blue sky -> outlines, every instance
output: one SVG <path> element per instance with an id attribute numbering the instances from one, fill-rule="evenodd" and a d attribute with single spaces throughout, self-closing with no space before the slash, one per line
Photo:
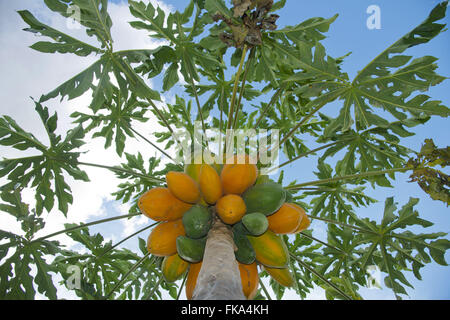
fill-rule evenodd
<path id="1" fill-rule="evenodd" d="M 352 52 L 345 60 L 343 69 L 352 77 L 383 50 L 425 19 L 430 11 L 439 1 L 433 0 L 398 0 L 394 1 L 380 0 L 317 0 L 313 1 L 287 0 L 286 7 L 278 12 L 281 17 L 278 21 L 279 26 L 294 25 L 309 18 L 318 16 L 328 18 L 338 13 L 339 17 L 332 25 L 323 42 L 330 56 L 339 57 Z M 18 0 L 15 4 L 0 1 L 0 46 L 7 48 L 0 53 L 0 61 L 9 61 L 0 65 L 0 72 L 9 75 L 8 79 L 0 79 L 0 86 L 5 89 L 0 93 L 0 97 L 4 103 L 1 111 L 14 117 L 27 129 L 36 121 L 35 114 L 17 113 L 18 107 L 25 104 L 32 110 L 28 96 L 38 97 L 52 89 L 90 64 L 94 60 L 58 55 L 47 55 L 33 51 L 27 47 L 39 39 L 19 30 L 25 26 L 11 9 L 28 9 L 59 27 L 63 26 L 61 21 L 48 14 L 41 1 Z M 408 183 L 408 174 L 397 174 L 393 189 L 367 189 L 367 193 L 380 201 L 368 208 L 356 210 L 358 214 L 376 220 L 380 218 L 383 212 L 385 197 L 394 196 L 400 207 L 408 201 L 409 197 L 421 198 L 416 208 L 422 217 L 435 223 L 433 227 L 423 230 L 428 233 L 439 231 L 450 232 L 450 221 L 449 210 L 443 203 L 431 200 L 417 185 Z M 80 192 L 86 199 L 82 205 L 75 202 L 69 214 L 70 221 L 77 221 L 95 220 L 109 216 L 124 214 L 123 208 L 119 207 L 107 195 L 114 184 L 110 175 L 92 169 L 89 173 L 91 180 L 102 185 L 89 189 L 84 183 L 73 189 L 77 200 Z M 407 277 L 416 289 L 408 291 L 414 299 L 450 299 L 450 268 L 434 264 L 422 269 L 423 281 L 418 281 L 413 277 Z M 403 143 L 413 149 L 418 149 L 425 138 L 432 138 L 439 147 L 447 146 L 450 132 L 447 119 L 434 117 L 425 126 L 413 128 L 415 136 L 404 139 Z M 429 43 L 409 50 L 405 53 L 416 57 L 431 55 L 440 59 L 438 73 L 445 76 L 450 76 L 450 62 L 447 55 L 450 50 L 450 32 L 445 32 Z M 317 156 L 298 161 L 295 165 L 287 167 L 285 176 L 294 177 L 299 181 L 308 181 L 317 179 L 312 172 L 316 166 Z M 370 30 L 366 27 L 367 7 L 374 4 L 381 8 L 381 30 Z M 107 237 L 115 242 L 124 237 L 124 224 L 112 223 L 105 226 L 94 227 L 91 231 L 102 232 L 107 231 Z M 79 109 L 87 99 L 75 102 L 50 105 L 51 110 L 57 109 L 63 124 L 68 124 L 67 115 L 73 111 L 74 105 Z M 437 87 L 432 88 L 428 94 L 436 100 L 442 100 L 444 105 L 450 106 L 449 80 Z M 374 299 L 393 299 L 392 292 L 385 290 L 362 290 L 364 297 Z M 182 11 L 188 2 L 184 0 L 164 0 L 163 2 L 176 10 Z M 339 103 L 332 103 L 324 109 L 324 113 L 335 114 L 340 107 Z M 117 160 L 112 152 L 111 158 L 98 154 L 99 162 L 103 159 L 109 164 L 118 164 Z M 128 234 L 144 226 L 146 221 L 133 225 Z M 91 150 L 95 150 L 94 155 L 104 143 L 95 141 Z M 126 244 L 131 248 L 136 248 L 137 241 L 129 240 Z M 320 230 L 323 226 L 314 222 L 313 226 Z M 13 93 L 19 89 L 21 100 Z M 127 1 L 113 0 L 118 5 Z M 130 40 L 122 36 L 122 44 Z M 147 43 L 139 38 L 139 45 Z M 51 61 L 52 67 L 43 67 Z M 148 233 L 142 233 L 141 237 L 146 238 Z M 56 212 L 56 220 L 62 224 Z M 445 17 L 445 22 L 450 22 L 449 17 Z M 127 143 L 127 148 L 135 147 Z M 7 42 L 10 36 L 14 41 Z M 101 201 L 97 200 L 100 196 L 104 196 Z M 113 20 L 116 26 L 120 23 Z M 119 9 L 113 8 L 117 14 Z M 450 261 L 449 253 L 446 260 Z M 13 21 L 16 25 L 6 21 Z M 136 150 L 143 151 L 136 146 Z"/>

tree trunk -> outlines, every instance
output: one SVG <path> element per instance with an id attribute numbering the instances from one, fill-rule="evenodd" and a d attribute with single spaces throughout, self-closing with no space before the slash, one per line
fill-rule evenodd
<path id="1" fill-rule="evenodd" d="M 208 234 L 206 246 L 202 265 L 193 295 L 193 300 L 246 300 L 243 292 L 238 264 L 235 258 L 234 251 L 235 247 L 232 234 L 231 228 L 220 221 L 219 217 L 215 217 L 214 223 Z"/>

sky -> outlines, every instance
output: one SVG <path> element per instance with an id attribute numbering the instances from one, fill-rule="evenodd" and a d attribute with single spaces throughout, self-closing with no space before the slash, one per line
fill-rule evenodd
<path id="1" fill-rule="evenodd" d="M 42 0 L 0 0 L 0 75 L 0 102 L 0 114 L 10 115 L 23 127 L 45 141 L 45 133 L 34 111 L 34 105 L 30 97 L 37 99 L 94 62 L 95 56 L 83 58 L 73 55 L 45 54 L 34 51 L 28 47 L 40 39 L 22 29 L 27 26 L 15 11 L 26 9 L 32 12 L 44 23 L 89 43 L 96 43 L 85 34 L 83 29 L 68 29 L 66 21 L 45 8 Z M 326 0 L 306 1 L 288 0 L 285 8 L 277 12 L 281 17 L 278 22 L 279 27 L 294 25 L 311 17 L 319 16 L 328 18 L 338 13 L 339 17 L 332 25 L 323 42 L 330 56 L 339 57 L 351 52 L 342 66 L 351 78 L 379 53 L 425 19 L 430 11 L 439 2 L 432 0 L 352 0 L 340 1 Z M 111 172 L 89 167 L 85 169 L 92 182 L 70 182 L 75 200 L 68 213 L 68 222 L 86 222 L 127 213 L 128 207 L 114 201 L 111 195 L 118 181 Z M 380 201 L 368 208 L 357 210 L 357 214 L 375 219 L 382 217 L 385 197 L 394 196 L 400 207 L 411 197 L 421 198 L 416 208 L 422 216 L 436 224 L 425 232 L 441 231 L 449 232 L 450 220 L 448 208 L 440 202 L 433 201 L 414 184 L 407 183 L 408 174 L 397 174 L 393 189 L 368 189 L 367 193 Z M 109 11 L 113 21 L 112 33 L 116 50 L 127 49 L 155 48 L 159 44 L 148 37 L 144 31 L 134 30 L 127 22 L 133 20 L 124 1 L 110 1 Z M 450 299 L 450 269 L 434 264 L 422 269 L 423 281 L 408 277 L 416 290 L 408 290 L 412 299 Z M 418 150 L 425 138 L 432 138 L 439 147 L 447 146 L 450 131 L 447 119 L 435 117 L 424 126 L 414 128 L 415 136 L 404 140 L 405 145 Z M 431 54 L 439 59 L 439 74 L 450 77 L 450 62 L 448 58 L 450 47 L 450 32 L 445 32 L 428 44 L 408 50 L 407 54 L 417 57 Z M 71 101 L 54 99 L 45 104 L 52 111 L 58 111 L 59 133 L 64 133 L 66 128 L 71 125 L 70 114 L 75 111 L 88 112 L 87 104 L 90 100 L 89 93 Z M 91 228 L 92 232 L 101 232 L 114 243 L 150 223 L 144 216 Z M 103 151 L 104 140 L 99 139 L 89 139 L 84 149 L 90 151 L 82 157 L 82 161 L 115 165 L 121 161 L 112 148 Z M 316 166 L 317 157 L 310 157 L 286 168 L 286 176 L 295 178 L 299 181 L 315 180 L 312 170 L 302 169 Z M 67 221 L 58 211 L 45 214 L 47 225 L 38 235 L 44 235 L 61 229 Z M 449 81 L 432 88 L 428 94 L 445 105 L 450 106 Z M 367 9 L 370 5 L 377 5 L 381 11 L 381 29 L 369 30 L 366 24 L 368 18 Z M 131 153 L 141 152 L 146 158 L 157 153 L 141 141 L 128 139 L 125 151 Z M 390 290 L 364 289 L 361 293 L 367 299 L 394 299 Z M 1 212 L 0 217 L 1 228 L 14 232 L 20 232 L 20 225 L 12 218 Z M 156 1 L 166 11 L 183 10 L 187 2 L 179 0 Z M 137 124 L 136 129 L 148 137 L 159 127 L 154 120 L 144 124 Z M 325 226 L 313 221 L 314 234 L 325 240 Z M 23 156 L 19 152 L 0 147 L 0 154 L 5 157 Z M 318 288 L 307 298 L 312 299 L 324 299 L 323 289 Z M 67 236 L 60 236 L 55 238 L 70 247 L 75 245 Z M 125 242 L 126 247 L 137 249 L 137 237 Z M 333 114 L 340 105 L 330 104 L 323 112 Z M 174 101 L 174 94 L 163 95 L 163 103 Z M 295 293 L 290 290 L 284 299 L 296 299 Z M 61 297 L 75 297 L 73 293 L 63 290 Z M 25 201 L 32 203 L 33 194 L 25 194 Z M 148 235 L 144 233 L 140 236 L 145 239 Z M 159 85 L 150 81 L 150 85 Z M 445 22 L 450 22 L 447 16 Z"/>

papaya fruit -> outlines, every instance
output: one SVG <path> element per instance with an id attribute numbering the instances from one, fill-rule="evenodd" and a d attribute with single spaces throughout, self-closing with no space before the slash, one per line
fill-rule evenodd
<path id="1" fill-rule="evenodd" d="M 295 231 L 294 232 L 295 234 L 301 232 L 305 230 L 310 226 L 311 222 L 310 218 L 306 215 L 306 213 L 303 208 L 298 205 L 294 203 L 290 203 L 291 205 L 296 207 L 299 210 L 302 217 L 302 219 L 299 225 Z"/>
<path id="2" fill-rule="evenodd" d="M 184 260 L 191 263 L 197 263 L 203 260 L 204 253 L 206 244 L 206 237 L 199 239 L 192 239 L 188 237 L 184 236 L 179 236 L 176 240 L 176 246 L 178 255 Z"/>
<path id="3" fill-rule="evenodd" d="M 242 196 L 247 207 L 247 213 L 259 212 L 264 214 L 268 216 L 276 212 L 282 205 L 285 201 L 286 194 L 283 188 L 279 184 L 272 182 L 267 183 L 259 184 L 252 187 L 248 190 Z"/>
<path id="4" fill-rule="evenodd" d="M 207 203 L 213 205 L 221 198 L 223 193 L 222 188 L 220 177 L 216 170 L 211 166 L 204 163 L 201 167 L 199 179 L 199 185 L 202 197 Z"/>
<path id="5" fill-rule="evenodd" d="M 291 287 L 293 286 L 295 281 L 293 276 L 289 268 L 271 268 L 264 266 L 264 270 L 277 282 L 281 285 L 285 287 Z"/>
<path id="6" fill-rule="evenodd" d="M 169 256 L 173 255 L 177 253 L 177 249 L 176 240 L 178 236 L 184 236 L 185 232 L 183 224 L 181 219 L 170 221 L 161 223 L 154 228 L 151 232 L 148 238 L 147 243 L 147 248 L 150 253 L 156 256 Z"/>
<path id="7" fill-rule="evenodd" d="M 213 219 L 212 220 L 212 215 L 208 209 L 200 205 L 194 205 L 183 215 L 182 220 L 186 235 L 191 238 L 196 239 L 206 236 L 211 227 Z"/>
<path id="8" fill-rule="evenodd" d="M 252 300 L 256 295 L 258 287 L 259 281 L 259 277 L 257 268 L 257 264 L 255 262 L 251 264 L 243 264 L 238 262 L 238 263 L 243 291 L 244 294 L 248 300 Z"/>
<path id="9" fill-rule="evenodd" d="M 156 221 L 173 221 L 181 218 L 186 211 L 190 209 L 192 205 L 184 202 L 175 197 L 168 188 L 157 187 L 148 191 L 141 196 L 138 201 L 138 206 L 141 212 L 146 216 Z"/>
<path id="10" fill-rule="evenodd" d="M 173 193 L 175 197 L 182 201 L 193 204 L 197 203 L 200 199 L 200 192 L 197 184 L 195 180 L 188 175 L 182 172 L 171 171 L 166 174 L 166 180 L 169 190 Z"/>
<path id="11" fill-rule="evenodd" d="M 174 282 L 180 278 L 185 273 L 189 266 L 188 262 L 180 258 L 181 257 L 177 254 L 173 254 L 175 255 L 169 256 L 164 258 L 161 269 L 162 269 L 162 273 L 164 277 L 167 282 Z"/>
<path id="12" fill-rule="evenodd" d="M 257 237 L 248 235 L 247 238 L 249 239 L 252 246 L 255 252 L 256 260 L 265 266 L 276 268 L 281 268 L 286 267 L 289 261 L 289 253 L 285 243 L 283 239 L 278 235 L 269 230 L 268 230 L 262 235 Z"/>
<path id="13" fill-rule="evenodd" d="M 258 174 L 258 168 L 255 164 L 250 163 L 250 159 L 248 155 L 242 155 L 236 156 L 226 161 L 224 165 L 220 176 L 224 194 L 234 194 L 239 195 L 246 191 L 250 187 L 254 184 L 257 178 Z"/>
<path id="14" fill-rule="evenodd" d="M 222 221 L 227 224 L 234 224 L 240 221 L 246 212 L 246 206 L 244 200 L 240 196 L 233 194 L 228 194 L 219 199 L 216 204 L 216 211 Z"/>
<path id="15" fill-rule="evenodd" d="M 267 217 L 264 214 L 256 212 L 254 213 L 246 214 L 242 219 L 242 223 L 251 235 L 255 236 L 259 236 L 266 232 L 268 228 L 269 224 Z"/>
<path id="16" fill-rule="evenodd" d="M 268 222 L 269 224 L 268 228 L 275 233 L 280 234 L 289 234 L 295 232 L 299 226 L 301 222 L 303 217 L 302 213 L 298 207 L 288 203 L 284 203 L 278 211 L 271 215 L 267 217 Z"/>
<path id="17" fill-rule="evenodd" d="M 190 264 L 188 273 L 186 281 L 185 290 L 186 298 L 191 301 L 196 285 L 198 276 L 200 272 L 202 264 L 202 262 L 198 262 L 200 263 L 194 263 Z"/>
<path id="18" fill-rule="evenodd" d="M 248 238 L 246 237 L 247 231 L 243 229 L 242 223 L 238 222 L 240 223 L 234 225 L 232 229 L 233 233 L 233 239 L 237 249 L 234 253 L 237 261 L 244 264 L 251 264 L 255 262 L 256 256 L 255 252 Z"/>

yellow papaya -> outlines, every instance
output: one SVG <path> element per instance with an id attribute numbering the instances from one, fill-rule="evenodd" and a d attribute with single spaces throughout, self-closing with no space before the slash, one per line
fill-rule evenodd
<path id="1" fill-rule="evenodd" d="M 221 197 L 223 193 L 222 188 L 220 177 L 216 170 L 211 166 L 204 163 L 201 167 L 199 179 L 199 185 L 202 197 L 207 203 L 212 205 L 216 203 Z"/>
<path id="2" fill-rule="evenodd" d="M 258 237 L 247 235 L 247 236 L 255 252 L 256 260 L 265 266 L 276 268 L 281 268 L 286 267 L 289 261 L 289 253 L 285 243 L 283 239 L 278 235 L 269 230 L 268 229 L 265 233 Z"/>
<path id="3" fill-rule="evenodd" d="M 240 221 L 246 212 L 246 206 L 244 200 L 240 196 L 233 194 L 228 194 L 219 199 L 216 204 L 216 211 L 222 221 L 227 224 L 234 224 Z"/>
<path id="4" fill-rule="evenodd" d="M 299 226 L 301 222 L 303 217 L 300 210 L 301 208 L 288 203 L 284 203 L 280 208 L 280 209 L 273 214 L 267 217 L 268 222 L 269 224 L 268 228 L 275 233 L 280 234 L 287 234 L 294 233 Z"/>
<path id="5" fill-rule="evenodd" d="M 169 190 L 173 193 L 175 197 L 182 201 L 193 204 L 197 203 L 200 199 L 200 192 L 197 183 L 188 175 L 182 172 L 169 171 L 166 175 L 166 180 Z"/>
<path id="6" fill-rule="evenodd" d="M 244 294 L 248 300 L 252 300 L 255 296 L 257 292 L 259 281 L 259 277 L 256 262 L 248 265 L 238 262 L 238 263 L 243 291 Z"/>
<path id="7" fill-rule="evenodd" d="M 185 290 L 187 300 L 191 300 L 193 295 L 194 290 L 196 286 L 197 280 L 202 264 L 202 261 L 198 263 L 194 263 L 190 264 L 188 274 L 186 281 Z"/>
<path id="8" fill-rule="evenodd" d="M 272 278 L 276 281 L 281 285 L 285 287 L 291 287 L 293 286 L 295 281 L 294 280 L 293 276 L 289 269 L 290 268 L 271 268 L 264 266 L 264 268 Z"/>
<path id="9" fill-rule="evenodd" d="M 162 273 L 164 277 L 167 282 L 174 282 L 180 278 L 185 273 L 189 266 L 189 263 L 182 259 L 180 257 L 178 254 L 173 254 L 175 255 L 169 256 L 164 258 L 162 265 Z"/>
<path id="10" fill-rule="evenodd" d="M 147 248 L 150 253 L 156 256 L 169 256 L 173 255 L 177 253 L 176 240 L 178 236 L 185 235 L 185 230 L 181 219 L 170 221 L 161 223 L 154 228 L 151 232 L 148 238 L 147 243 Z"/>
<path id="11" fill-rule="evenodd" d="M 221 174 L 221 181 L 224 194 L 235 194 L 239 195 L 246 191 L 250 187 L 254 184 L 257 178 L 258 174 L 258 170 L 256 164 L 250 163 L 250 157 L 247 155 L 241 155 L 239 156 L 235 156 L 227 161 L 224 165 Z"/>
<path id="12" fill-rule="evenodd" d="M 141 212 L 148 217 L 156 221 L 173 221 L 181 218 L 185 212 L 189 210 L 193 205 L 180 200 L 173 195 L 168 188 L 157 187 L 148 191 L 141 196 L 138 201 L 138 206 Z"/>

